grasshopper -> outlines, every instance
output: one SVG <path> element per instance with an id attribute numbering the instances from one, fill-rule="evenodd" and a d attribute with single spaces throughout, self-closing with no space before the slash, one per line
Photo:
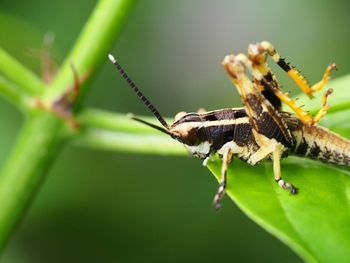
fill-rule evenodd
<path id="1" fill-rule="evenodd" d="M 163 126 L 159 126 L 136 117 L 131 118 L 164 133 L 183 144 L 191 154 L 202 159 L 205 166 L 211 156 L 218 153 L 222 160 L 221 178 L 219 188 L 213 200 L 214 209 L 220 208 L 220 202 L 225 193 L 227 182 L 227 169 L 234 156 L 254 166 L 265 159 L 273 161 L 274 179 L 280 187 L 287 190 L 292 194 L 298 194 L 298 188 L 292 184 L 283 180 L 281 175 L 280 160 L 291 154 L 318 160 L 339 165 L 350 166 L 350 141 L 316 124 L 326 115 L 328 107 L 327 100 L 333 90 L 329 89 L 324 93 L 322 100 L 322 108 L 315 116 L 311 116 L 296 104 L 296 100 L 289 97 L 288 93 L 283 92 L 277 79 L 267 64 L 267 60 L 270 56 L 273 61 L 287 73 L 305 94 L 312 98 L 314 93 L 321 90 L 329 81 L 331 71 L 337 69 L 334 63 L 326 68 L 321 81 L 311 86 L 298 70 L 286 63 L 269 42 L 264 41 L 253 45 L 249 45 L 247 54 L 229 55 L 224 58 L 223 65 L 229 77 L 238 90 L 244 107 L 236 108 L 228 108 L 211 111 L 188 112 L 180 112 L 176 115 L 173 123 L 169 125 L 151 102 L 147 99 L 113 56 L 109 55 L 111 61 L 136 94 Z M 282 102 L 289 106 L 295 114 L 282 111 Z"/>

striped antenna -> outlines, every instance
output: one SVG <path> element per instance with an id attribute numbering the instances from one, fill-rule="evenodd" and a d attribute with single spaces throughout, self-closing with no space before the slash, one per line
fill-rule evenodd
<path id="1" fill-rule="evenodd" d="M 126 81 L 136 94 L 153 114 L 164 127 L 168 130 L 169 130 L 169 126 L 160 113 L 153 105 L 143 94 L 138 87 L 130 78 L 126 73 L 124 70 L 114 57 L 113 55 L 109 54 L 108 56 L 109 60 L 113 63 L 121 75 Z"/>

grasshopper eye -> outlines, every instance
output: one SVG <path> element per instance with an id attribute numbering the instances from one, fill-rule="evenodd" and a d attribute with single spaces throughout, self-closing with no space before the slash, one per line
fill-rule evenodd
<path id="1" fill-rule="evenodd" d="M 181 112 L 180 112 L 175 115 L 174 122 L 175 122 L 179 120 L 187 114 L 187 113 L 183 111 Z"/>

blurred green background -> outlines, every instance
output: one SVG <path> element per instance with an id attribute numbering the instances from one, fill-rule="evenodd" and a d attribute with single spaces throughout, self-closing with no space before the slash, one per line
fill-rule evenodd
<path id="1" fill-rule="evenodd" d="M 218 186 L 213 177 L 201 164 L 200 160 L 192 158 L 136 155 L 96 151 L 69 146 L 65 148 L 52 168 L 43 186 L 9 244 L 2 258 L 2 262 L 224 262 L 301 262 L 299 258 L 287 247 L 253 223 L 230 201 L 225 198 L 221 212 L 211 210 L 211 201 Z M 150 1 L 138 1 L 119 38 L 111 52 L 116 55 L 132 77 L 165 116 L 172 116 L 180 110 L 194 111 L 202 107 L 213 109 L 241 105 L 237 93 L 228 79 L 220 63 L 226 54 L 246 51 L 248 44 L 264 40 L 270 41 L 286 59 L 302 70 L 311 82 L 318 81 L 328 63 L 335 61 L 340 70 L 333 75 L 337 77 L 350 72 L 350 63 L 348 58 L 350 11 L 350 2 L 344 0 L 332 1 L 260 1 L 256 0 L 228 1 L 168 1 L 154 0 Z M 0 45 L 34 71 L 39 72 L 39 60 L 29 54 L 28 48 L 40 49 L 44 35 L 49 31 L 55 34 L 54 56 L 61 62 L 70 49 L 96 2 L 91 0 L 61 1 L 32 0 L 28 1 L 0 0 Z M 147 110 L 136 98 L 106 59 L 106 63 L 94 82 L 85 102 L 86 106 L 115 111 L 148 114 Z M 0 166 L 4 163 L 21 125 L 22 117 L 13 106 L 0 99 L 0 128 Z M 295 90 L 294 86 L 279 69 L 275 69 L 286 90 Z"/>

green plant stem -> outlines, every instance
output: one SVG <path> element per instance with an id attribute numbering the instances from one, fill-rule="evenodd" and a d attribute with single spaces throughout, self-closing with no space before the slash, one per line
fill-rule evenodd
<path id="1" fill-rule="evenodd" d="M 164 135 L 157 131 L 145 125 L 130 119 L 126 114 L 114 113 L 102 110 L 92 109 L 84 109 L 79 115 L 78 120 L 82 127 L 73 142 L 75 144 L 79 146 L 97 149 L 132 153 L 151 154 L 186 155 L 187 153 L 184 147 L 180 143 L 173 140 L 167 135 Z M 153 122 L 155 118 L 145 117 L 140 118 Z"/>
<path id="2" fill-rule="evenodd" d="M 54 82 L 45 94 L 45 100 L 52 101 L 64 93 L 69 86 L 73 84 L 72 64 L 80 77 L 91 77 L 96 71 L 107 59 L 107 55 L 117 36 L 117 32 L 121 32 L 120 31 L 125 19 L 134 3 L 134 0 L 100 0 L 88 22 L 86 24 L 74 47 L 64 63 Z M 80 86 L 80 93 L 85 93 L 85 88 L 87 85 Z"/>
<path id="3" fill-rule="evenodd" d="M 32 111 L 20 132 L 19 137 L 0 177 L 0 197 L 1 203 L 0 226 L 0 252 L 4 249 L 7 240 L 37 191 L 57 153 L 63 145 L 69 135 L 63 132 L 68 125 L 62 119 L 52 112 L 41 110 Z M 96 71 L 106 57 L 106 51 L 111 48 L 113 41 L 119 33 L 124 20 L 129 12 L 133 1 L 127 0 L 101 0 L 96 7 L 81 35 L 78 39 L 71 54 L 66 61 L 51 87 L 46 90 L 46 97 L 38 96 L 38 99 L 50 98 L 45 105 L 49 105 L 58 100 L 61 96 L 73 84 L 70 61 L 80 74 L 90 74 Z M 34 83 L 35 78 L 31 78 L 23 68 L 5 53 L 0 51 L 0 69 L 16 83 L 22 87 L 29 87 L 27 91 L 38 92 L 33 85 L 28 85 L 23 80 L 27 78 Z M 13 64 L 5 66 L 3 59 Z M 11 69 L 15 70 L 11 74 Z"/>
<path id="4" fill-rule="evenodd" d="M 6 79 L 4 77 L 0 76 L 0 95 L 2 96 L 10 102 L 20 108 L 23 112 L 30 107 L 31 102 L 31 98 L 22 92 L 20 90 L 18 86 L 12 83 Z"/>
<path id="5" fill-rule="evenodd" d="M 4 247 L 9 237 L 17 223 L 20 219 L 29 202 L 43 180 L 52 161 L 63 141 L 61 135 L 63 121 L 51 113 L 41 111 L 29 116 L 21 130 L 16 146 L 4 168 L 0 180 L 0 198 L 1 202 L 0 225 L 0 252 Z"/>
<path id="6" fill-rule="evenodd" d="M 149 127 L 136 121 L 130 119 L 127 114 L 123 113 L 110 112 L 105 110 L 95 109 L 88 108 L 83 110 L 79 113 L 78 118 L 79 122 L 86 127 L 91 128 L 105 129 L 110 131 L 123 132 L 128 132 L 144 134 L 159 134 L 161 133 Z M 137 116 L 144 120 L 146 120 L 155 124 L 159 124 L 154 117 L 144 116 Z M 168 119 L 170 124 L 170 119 Z"/>
<path id="7" fill-rule="evenodd" d="M 0 49 L 0 72 L 1 72 L 20 87 L 23 91 L 31 95 L 37 95 L 41 93 L 44 89 L 44 85 L 42 81 L 33 73 L 25 67 L 1 48 Z"/>
<path id="8" fill-rule="evenodd" d="M 78 135 L 74 141 L 76 145 L 95 149 L 122 152 L 142 154 L 172 155 L 181 156 L 186 155 L 186 151 L 182 144 L 171 139 L 171 138 L 160 135 L 146 135 L 127 133 L 117 132 L 95 129 L 89 129 Z"/>

